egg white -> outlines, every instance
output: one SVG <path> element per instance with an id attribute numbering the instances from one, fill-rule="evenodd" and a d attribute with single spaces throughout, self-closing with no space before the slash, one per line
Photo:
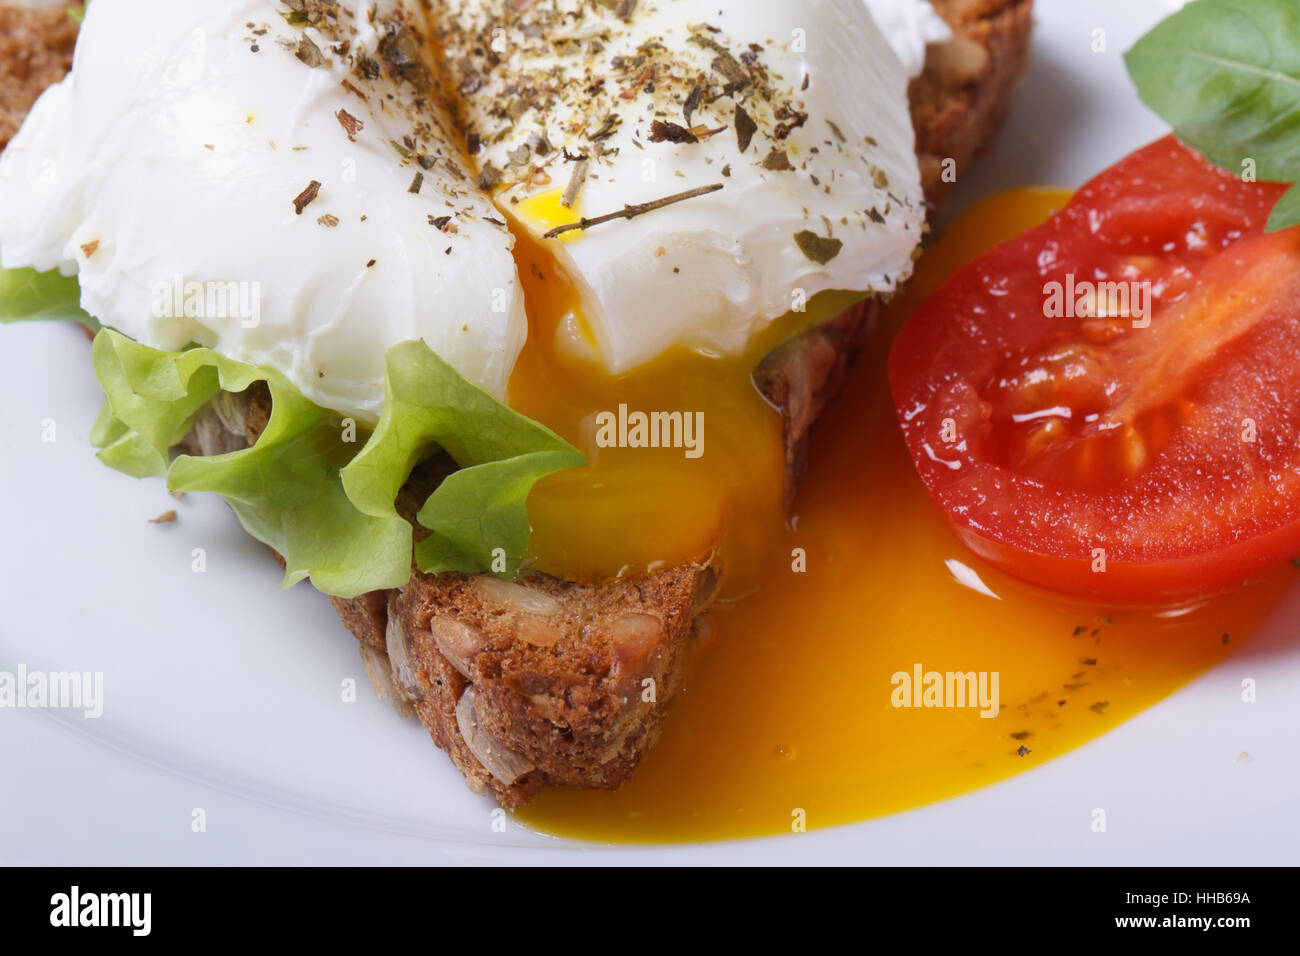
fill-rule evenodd
<path id="1" fill-rule="evenodd" d="M 588 329 L 609 372 L 622 374 L 676 345 L 722 355 L 741 353 L 758 330 L 825 290 L 890 292 L 908 277 L 925 218 L 907 97 L 908 74 L 861 0 L 645 0 L 629 5 L 570 0 L 539 0 L 515 18 L 497 0 L 443 0 L 437 20 L 440 40 L 462 96 L 462 115 L 481 146 L 475 158 L 499 183 L 496 202 L 534 236 L 544 236 L 561 217 L 550 202 L 538 217 L 535 197 L 564 190 L 583 156 L 588 170 L 579 193 L 581 214 L 591 218 L 714 184 L 719 190 L 648 213 L 546 240 L 578 287 L 586 329 L 574 322 L 561 325 L 561 346 L 581 350 Z M 697 142 L 654 141 L 654 121 L 701 130 Z M 833 258 L 820 262 L 795 239 L 801 233 L 839 247 Z M 757 128 L 742 154 L 740 110 Z M 696 86 L 705 93 L 688 120 L 686 107 Z M 740 88 L 726 90 L 733 75 Z"/>
<path id="2" fill-rule="evenodd" d="M 572 213 L 593 216 L 718 182 L 721 190 L 640 216 L 545 240 L 579 288 L 586 328 L 561 324 L 561 347 L 591 351 L 614 374 L 638 367 L 678 344 L 716 354 L 738 354 L 764 325 L 826 289 L 889 292 L 907 277 L 925 219 L 905 91 L 910 73 L 895 54 L 942 34 L 924 0 L 866 0 L 891 32 L 885 37 L 861 0 L 641 0 L 623 17 L 617 4 L 540 0 L 516 22 L 504 24 L 499 0 L 342 0 L 337 25 L 291 26 L 273 0 L 96 0 L 88 9 L 71 75 L 42 96 L 0 162 L 0 265 L 78 273 L 85 310 L 143 343 L 169 350 L 194 342 L 286 375 L 311 401 L 370 422 L 382 411 L 384 354 L 393 343 L 420 337 L 466 377 L 502 397 L 528 328 L 506 217 L 538 237 L 556 222 L 530 214 L 530 200 L 568 185 L 575 155 L 592 156 Z M 718 49 L 749 57 L 765 71 L 764 96 L 743 89 L 697 106 L 688 125 L 723 129 L 694 143 L 649 142 L 652 119 L 688 124 L 682 107 L 688 75 L 717 77 Z M 415 55 L 425 87 L 384 63 L 396 24 L 440 40 L 450 74 L 482 35 L 503 51 L 478 88 L 450 89 L 428 42 Z M 614 93 L 596 116 L 573 97 L 559 97 L 505 125 L 499 115 L 520 73 L 551 70 L 564 87 L 601 78 Z M 643 94 L 617 66 L 650 40 L 669 47 L 681 72 Z M 547 30 L 547 50 L 524 43 L 530 20 L 548 9 L 577 25 Z M 257 309 L 217 315 L 202 305 L 212 286 Z M 741 103 L 758 127 L 746 152 L 739 151 L 735 108 Z M 839 247 L 832 259 L 811 258 L 796 234 Z M 517 165 L 518 149 L 540 135 L 550 148 Z M 613 111 L 618 122 L 596 151 L 591 136 Z M 460 122 L 477 134 L 478 155 L 466 157 Z M 481 169 L 507 170 L 502 182 L 475 182 Z M 803 119 L 781 135 L 781 105 Z M 321 54 L 305 63 L 298 46 L 305 35 Z M 778 150 L 792 168 L 766 169 L 763 161 Z M 294 203 L 314 180 L 320 189 L 299 212 Z M 575 57 L 567 40 L 599 46 Z"/>
<path id="3" fill-rule="evenodd" d="M 438 90 L 423 92 L 385 68 L 381 77 L 367 80 L 356 66 L 361 55 L 381 64 L 387 16 L 401 13 L 427 32 L 422 4 L 406 3 L 342 1 L 337 33 L 349 42 L 346 54 L 316 27 L 292 28 L 272 0 L 97 0 L 89 6 L 70 76 L 42 96 L 0 163 L 0 258 L 4 265 L 79 274 L 84 309 L 145 344 L 173 351 L 195 341 L 232 358 L 282 372 L 313 402 L 371 422 L 383 406 L 384 353 L 394 343 L 420 337 L 463 375 L 501 396 L 526 334 L 526 317 L 511 251 L 513 238 L 488 199 L 478 189 Z M 182 305 L 193 282 L 204 290 L 234 283 L 242 302 L 256 296 L 257 313 L 186 315 L 159 293 L 180 283 Z M 323 53 L 324 63 L 309 67 L 295 52 L 304 33 Z M 317 197 L 298 214 L 292 202 L 315 180 L 321 184 Z M 403 141 L 419 126 L 425 135 L 413 138 L 429 167 L 419 165 Z M 338 112 L 344 111 L 362 124 L 350 139 Z"/>

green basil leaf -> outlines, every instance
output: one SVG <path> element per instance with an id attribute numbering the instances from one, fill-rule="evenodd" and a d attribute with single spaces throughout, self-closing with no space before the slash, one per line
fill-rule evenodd
<path id="1" fill-rule="evenodd" d="M 1300 224 L 1300 187 L 1292 186 L 1281 198 L 1272 211 L 1265 230 L 1271 232 L 1279 231 L 1295 225 Z"/>
<path id="2" fill-rule="evenodd" d="M 1143 101 L 1171 124 L 1178 138 L 1227 170 L 1241 175 L 1253 163 L 1257 179 L 1290 182 L 1300 179 L 1300 5 L 1293 0 L 1197 0 L 1161 22 L 1125 54 L 1125 63 Z"/>
<path id="3" fill-rule="evenodd" d="M 1157 25 L 1125 54 L 1125 63 L 1143 101 L 1171 124 L 1177 137 L 1223 169 L 1252 179 L 1290 183 L 1300 180 L 1300 4 L 1292 0 L 1197 0 Z M 1293 188 L 1279 202 L 1265 227 L 1272 232 L 1300 223 L 1300 197 Z"/>

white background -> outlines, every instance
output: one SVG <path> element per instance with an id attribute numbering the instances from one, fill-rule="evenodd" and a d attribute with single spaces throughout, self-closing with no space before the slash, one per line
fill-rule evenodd
<path id="1" fill-rule="evenodd" d="M 715 862 L 1040 863 L 1296 863 L 1300 788 L 1296 738 L 1300 720 L 1300 591 L 1292 593 L 1250 645 L 1212 674 L 1090 745 L 999 785 L 945 803 L 876 821 L 803 835 L 724 844 L 630 849 L 566 843 L 515 827 L 492 833 L 489 802 L 472 795 L 417 721 L 399 722 L 370 691 L 355 645 L 325 599 L 305 586 L 278 592 L 279 568 L 218 500 L 195 495 L 175 503 L 159 481 L 138 482 L 99 466 L 85 440 L 101 398 L 89 366 L 88 345 L 73 328 L 32 325 L 0 329 L 0 668 L 104 672 L 106 713 L 98 721 L 59 711 L 0 710 L 0 863 L 82 864 L 144 863 Z M 1175 4 L 1151 0 L 1040 0 L 1031 65 L 1005 132 L 954 197 L 949 214 L 998 189 L 1024 184 L 1075 185 L 1164 131 L 1129 86 L 1120 53 Z M 1240 702 L 1242 677 L 1258 681 L 1258 703 Z M 1107 833 L 1090 831 L 1093 807 L 1107 808 Z M 357 703 L 340 702 L 340 681 L 357 680 Z M 191 549 L 206 549 L 207 573 L 191 573 Z M 171 507 L 181 516 L 173 526 L 146 522 Z M 206 811 L 206 833 L 191 832 L 193 808 Z M 57 441 L 40 441 L 45 419 L 55 420 Z M 1106 52 L 1091 52 L 1096 29 L 1106 30 Z"/>

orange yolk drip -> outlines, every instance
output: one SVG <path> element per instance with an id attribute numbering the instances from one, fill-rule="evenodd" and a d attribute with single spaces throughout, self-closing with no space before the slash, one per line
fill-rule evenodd
<path id="1" fill-rule="evenodd" d="M 547 571 L 595 576 L 694 557 L 717 546 L 730 581 L 728 599 L 711 611 L 712 633 L 699 640 L 685 688 L 670 704 L 662 738 L 626 785 L 614 793 L 551 788 L 516 815 L 527 824 L 556 834 L 609 842 L 657 842 L 746 837 L 830 826 L 896 812 L 957 795 L 1027 770 L 1099 736 L 1209 669 L 1240 645 L 1295 578 L 1289 564 L 1236 589 L 1185 607 L 1157 609 L 1103 607 L 1037 591 L 1000 574 L 962 548 L 930 502 L 915 472 L 898 429 L 884 371 L 891 338 L 912 309 L 957 266 L 1046 218 L 1069 197 L 1060 190 L 1016 190 L 989 199 L 963 216 L 925 253 L 909 286 L 877 326 L 845 393 L 820 421 L 792 522 L 780 510 L 781 462 L 779 419 L 753 392 L 748 372 L 779 334 L 732 361 L 677 353 L 618 379 L 564 358 L 555 347 L 555 331 L 578 306 L 572 290 L 536 243 L 522 242 L 519 257 L 529 302 L 531 337 L 511 384 L 512 404 L 551 426 L 590 455 L 593 465 L 548 479 L 530 499 L 537 559 Z M 634 408 L 704 410 L 707 433 L 704 456 L 687 461 L 678 450 L 592 449 L 583 423 L 595 410 L 616 409 L 620 401 Z M 981 717 L 980 707 L 898 707 L 896 673 L 913 674 L 922 671 L 998 673 L 997 716 Z"/>
<path id="2" fill-rule="evenodd" d="M 596 360 L 595 338 L 584 318 L 578 292 L 544 245 L 517 228 L 515 253 L 527 305 L 530 334 L 509 383 L 509 402 L 514 409 L 547 425 L 587 455 L 589 467 L 567 470 L 541 480 L 529 499 L 534 567 L 562 578 L 594 583 L 704 558 L 717 551 L 725 568 L 724 595 L 752 592 L 759 582 L 763 556 L 785 519 L 782 503 L 784 467 L 780 416 L 752 386 L 751 375 L 758 362 L 787 335 L 838 310 L 851 298 L 834 292 L 814 297 L 805 311 L 784 316 L 758 335 L 743 354 L 719 359 L 681 348 L 622 375 L 610 376 Z M 599 447 L 597 414 L 619 415 L 620 405 L 630 412 L 703 413 L 702 445 L 698 457 L 689 457 L 683 447 Z M 581 212 L 559 206 L 559 191 L 549 191 L 519 204 L 516 212 L 544 229 L 576 220 Z"/>

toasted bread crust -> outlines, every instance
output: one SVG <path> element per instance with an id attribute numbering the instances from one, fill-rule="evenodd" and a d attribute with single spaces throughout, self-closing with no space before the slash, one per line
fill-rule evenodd
<path id="1" fill-rule="evenodd" d="M 61 79 L 71 66 L 78 26 L 63 8 L 45 9 L 26 9 L 0 5 L 0 149 L 4 148 L 16 132 L 36 99 L 44 89 Z"/>
<path id="2" fill-rule="evenodd" d="M 613 789 L 625 781 L 658 734 L 664 712 L 660 702 L 672 697 L 680 683 L 689 639 L 711 595 L 714 579 L 707 565 L 683 565 L 647 578 L 590 588 L 539 575 L 525 575 L 514 585 L 479 575 L 417 575 L 391 601 L 389 645 L 396 686 L 406 691 L 438 745 L 447 751 L 475 790 L 492 792 L 504 806 L 519 806 L 545 784 Z M 483 741 L 468 742 L 456 709 L 470 685 L 484 737 L 516 753 L 530 769 L 516 777 L 492 773 L 480 758 Z"/>
<path id="3" fill-rule="evenodd" d="M 943 176 L 943 161 L 950 158 L 955 176 L 959 178 L 972 160 L 985 148 L 1009 111 L 1013 92 L 1027 66 L 1032 20 L 1032 0 L 931 0 L 935 8 L 953 30 L 954 38 L 948 43 L 929 46 L 924 72 L 912 82 L 909 92 L 922 183 L 928 202 L 937 207 L 955 185 L 955 178 Z"/>
<path id="4" fill-rule="evenodd" d="M 827 406 L 838 396 L 865 340 L 865 335 L 882 306 L 879 298 L 871 298 L 847 309 L 819 325 L 783 343 L 766 356 L 755 371 L 753 378 L 755 385 L 772 404 L 781 411 L 786 465 L 784 499 L 787 512 L 793 510 L 795 494 L 807 462 L 809 437 L 813 426 Z"/>
<path id="5" fill-rule="evenodd" d="M 345 599 L 331 596 L 330 600 L 345 627 L 365 645 L 381 652 L 385 652 L 385 630 L 387 619 L 388 591 L 372 591 L 353 599 Z"/>
<path id="6" fill-rule="evenodd" d="M 611 789 L 623 783 L 659 734 L 665 705 L 679 687 L 692 636 L 698 634 L 717 585 L 717 571 L 706 561 L 676 567 L 639 579 L 590 588 L 530 574 L 514 585 L 491 584 L 486 576 L 413 574 L 406 587 L 349 599 L 330 598 L 345 626 L 359 639 L 367 672 L 379 693 L 404 715 L 414 712 L 478 793 L 491 793 L 505 807 L 520 806 L 547 784 Z M 983 148 L 1004 116 L 1027 56 L 1032 0 L 931 0 L 956 33 L 953 42 L 929 50 L 925 72 L 911 84 L 910 98 L 926 200 L 937 205 L 952 186 L 942 175 L 943 159 L 952 158 L 959 172 Z M 784 411 L 788 502 L 802 470 L 810 428 L 839 390 L 878 305 L 869 301 L 783 345 L 755 372 L 757 385 Z M 40 91 L 63 75 L 70 63 L 75 27 L 63 11 L 29 12 L 0 7 L 0 146 L 4 145 Z M 204 409 L 181 447 L 190 454 L 219 454 L 255 443 L 270 414 L 270 394 L 260 385 Z M 434 461 L 413 476 L 397 505 L 422 534 L 412 515 L 446 468 Z"/>

